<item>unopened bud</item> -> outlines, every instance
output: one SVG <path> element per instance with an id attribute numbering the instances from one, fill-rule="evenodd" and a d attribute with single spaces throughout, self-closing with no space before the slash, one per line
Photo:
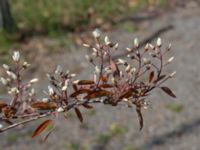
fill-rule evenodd
<path id="1" fill-rule="evenodd" d="M 134 40 L 134 45 L 137 49 L 139 46 L 139 40 L 140 39 L 136 38 Z"/>
<path id="2" fill-rule="evenodd" d="M 128 65 L 125 70 L 127 72 L 129 72 L 131 68 L 131 67 L 132 66 Z"/>
<path id="3" fill-rule="evenodd" d="M 49 95 L 53 95 L 54 93 L 54 91 L 52 87 L 50 86 L 48 86 L 49 94 Z"/>
<path id="4" fill-rule="evenodd" d="M 130 52 L 133 50 L 127 47 L 126 49 L 129 53 Z"/>
<path id="5" fill-rule="evenodd" d="M 70 74 L 70 76 L 71 78 L 76 77 L 76 74 Z"/>
<path id="6" fill-rule="evenodd" d="M 162 46 L 162 41 L 160 37 L 157 39 L 157 46 L 160 47 Z"/>
<path id="7" fill-rule="evenodd" d="M 95 29 L 93 32 L 94 39 L 95 38 L 99 38 L 101 33 L 100 34 L 100 30 L 99 29 Z"/>
<path id="8" fill-rule="evenodd" d="M 0 123 L 0 129 L 4 128 L 3 127 L 2 123 L 1 125 Z"/>
<path id="9" fill-rule="evenodd" d="M 61 107 L 60 106 L 57 110 L 57 112 L 64 112 L 64 109 Z"/>
<path id="10" fill-rule="evenodd" d="M 144 49 L 146 50 L 144 51 L 148 51 L 149 47 L 149 44 L 148 43 L 146 44 Z"/>
<path id="11" fill-rule="evenodd" d="M 62 71 L 62 67 L 59 65 L 57 65 L 55 72 L 55 74 L 60 74 Z"/>
<path id="12" fill-rule="evenodd" d="M 72 84 L 78 84 L 80 80 L 76 80 L 72 82 L 74 83 Z"/>
<path id="13" fill-rule="evenodd" d="M 171 78 L 176 75 L 176 71 L 173 72 L 169 75 Z"/>
<path id="14" fill-rule="evenodd" d="M 114 46 L 114 49 L 117 50 L 119 46 L 119 44 L 117 42 Z"/>
<path id="15" fill-rule="evenodd" d="M 111 43 L 108 37 L 109 36 L 105 36 L 105 39 L 104 40 L 106 45 L 109 45 Z"/>
<path id="16" fill-rule="evenodd" d="M 98 66 L 95 66 L 95 73 L 98 73 L 96 74 L 100 73 L 100 70 Z"/>
<path id="17" fill-rule="evenodd" d="M 126 62 L 126 61 L 122 59 L 118 59 L 118 63 L 121 64 L 125 64 Z"/>
<path id="18" fill-rule="evenodd" d="M 42 102 L 47 103 L 49 102 L 49 99 L 48 98 L 44 98 L 43 97 Z"/>
<path id="19" fill-rule="evenodd" d="M 30 66 L 30 64 L 29 63 L 25 61 L 22 66 L 24 67 L 22 68 L 26 68 Z"/>
<path id="20" fill-rule="evenodd" d="M 5 78 L 1 77 L 0 79 L 2 84 L 5 85 L 7 85 L 8 82 Z"/>
<path id="21" fill-rule="evenodd" d="M 11 68 L 6 64 L 4 64 L 2 65 L 5 70 L 9 70 Z"/>
<path id="22" fill-rule="evenodd" d="M 11 77 L 12 79 L 16 80 L 17 78 L 16 74 L 10 71 L 6 71 L 7 75 Z"/>
<path id="23" fill-rule="evenodd" d="M 150 62 L 151 61 L 146 58 L 143 58 L 144 65 L 145 64 L 149 64 Z"/>
<path id="24" fill-rule="evenodd" d="M 18 62 L 20 59 L 20 55 L 19 51 L 14 51 L 12 57 L 15 62 Z"/>
<path id="25" fill-rule="evenodd" d="M 35 78 L 31 80 L 30 81 L 31 84 L 38 82 L 38 78 Z"/>
<path id="26" fill-rule="evenodd" d="M 174 59 L 174 57 L 170 57 L 167 62 L 169 63 L 173 61 Z"/>
<path id="27" fill-rule="evenodd" d="M 89 44 L 84 43 L 83 46 L 87 48 L 91 47 L 90 46 Z"/>
<path id="28" fill-rule="evenodd" d="M 170 43 L 167 48 L 168 52 L 170 50 L 172 46 L 171 43 Z"/>

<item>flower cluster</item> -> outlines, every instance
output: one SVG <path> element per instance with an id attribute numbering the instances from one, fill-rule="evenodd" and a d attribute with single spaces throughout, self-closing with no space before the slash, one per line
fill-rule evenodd
<path id="1" fill-rule="evenodd" d="M 174 98 L 176 97 L 172 91 L 167 87 L 161 85 L 166 81 L 174 76 L 177 72 L 173 72 L 169 74 L 164 73 L 164 68 L 171 63 L 174 57 L 171 57 L 167 60 L 164 59 L 165 54 L 171 50 L 171 43 L 167 48 L 162 48 L 162 41 L 159 37 L 155 45 L 147 43 L 143 49 L 139 49 L 139 40 L 135 37 L 132 48 L 125 48 L 128 53 L 127 58 L 114 60 L 114 55 L 118 50 L 119 44 L 111 41 L 106 35 L 103 42 L 100 31 L 96 29 L 93 33 L 96 45 L 82 44 L 93 52 L 89 55 L 85 56 L 89 63 L 93 66 L 94 70 L 91 74 L 93 75 L 93 79 L 75 79 L 76 74 L 65 71 L 58 65 L 53 74 L 47 74 L 50 84 L 47 91 L 43 92 L 47 94 L 41 99 L 36 98 L 34 89 L 32 85 L 39 80 L 36 78 L 24 83 L 22 77 L 22 73 L 31 65 L 26 62 L 21 61 L 19 52 L 15 51 L 12 56 L 14 67 L 11 67 L 5 64 L 3 66 L 7 76 L 0 78 L 2 84 L 6 86 L 10 95 L 12 96 L 10 103 L 3 101 L 0 102 L 0 118 L 1 122 L 0 129 L 0 133 L 26 123 L 46 117 L 50 118 L 37 127 L 32 136 L 33 137 L 38 135 L 50 124 L 55 125 L 53 119 L 56 116 L 63 114 L 66 116 L 68 111 L 74 110 L 79 120 L 82 122 L 83 118 L 80 107 L 91 109 L 93 108 L 92 104 L 101 103 L 112 106 L 117 106 L 120 104 L 124 104 L 129 107 L 135 106 L 138 116 L 141 130 L 143 126 L 142 108 L 147 109 L 149 104 L 147 99 L 154 89 L 160 89 L 170 96 Z M 46 139 L 53 130 L 50 130 L 45 139 Z"/>

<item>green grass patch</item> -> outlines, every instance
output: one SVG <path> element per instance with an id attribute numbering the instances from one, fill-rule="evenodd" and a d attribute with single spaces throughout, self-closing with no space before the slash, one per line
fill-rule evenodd
<path id="1" fill-rule="evenodd" d="M 182 106 L 184 105 L 173 103 L 171 104 L 166 105 L 166 108 L 174 112 L 178 113 L 182 111 L 184 107 Z"/>

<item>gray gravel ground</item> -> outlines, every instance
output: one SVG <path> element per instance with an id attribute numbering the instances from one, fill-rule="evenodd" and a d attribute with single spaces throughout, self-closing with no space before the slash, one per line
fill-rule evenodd
<path id="1" fill-rule="evenodd" d="M 175 11 L 165 14 L 157 19 L 145 24 L 142 31 L 135 33 L 137 34 L 125 33 L 118 30 L 108 34 L 124 46 L 130 45 L 133 38 L 136 36 L 143 38 L 150 32 L 154 31 L 165 24 L 171 23 L 176 27 L 162 36 L 164 45 L 172 42 L 173 51 L 170 53 L 175 56 L 175 60 L 168 70 L 169 72 L 175 70 L 178 72 L 176 78 L 166 83 L 174 90 L 178 98 L 175 101 L 158 90 L 148 99 L 153 103 L 152 108 L 143 111 L 145 122 L 144 129 L 140 132 L 138 126 L 137 117 L 134 109 L 130 109 L 122 107 L 118 108 L 100 105 L 95 107 L 95 111 L 84 111 L 85 116 L 83 124 L 80 124 L 72 112 L 68 120 L 59 118 L 58 128 L 50 137 L 46 143 L 39 142 L 39 138 L 31 139 L 30 134 L 33 130 L 33 125 L 30 125 L 29 130 L 22 129 L 20 132 L 10 131 L 0 136 L 0 149 L 5 150 L 42 150 L 46 149 L 51 150 L 110 150 L 200 150 L 200 106 L 199 102 L 200 82 L 200 41 L 200 12 L 199 8 L 194 5 L 190 5 L 183 9 L 178 9 Z M 65 54 L 57 56 L 53 59 L 57 63 L 63 64 L 66 67 L 76 70 L 76 68 L 82 69 L 81 76 L 85 78 L 90 70 L 83 59 L 85 51 L 79 50 L 69 54 Z"/>

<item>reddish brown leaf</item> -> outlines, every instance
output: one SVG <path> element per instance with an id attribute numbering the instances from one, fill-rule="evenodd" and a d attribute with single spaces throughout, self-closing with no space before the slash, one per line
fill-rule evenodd
<path id="1" fill-rule="evenodd" d="M 79 109 L 75 107 L 74 109 L 77 116 L 81 123 L 82 121 L 83 123 L 83 117 Z"/>
<path id="2" fill-rule="evenodd" d="M 77 91 L 78 89 L 76 84 L 74 84 L 72 85 L 74 90 Z"/>
<path id="3" fill-rule="evenodd" d="M 133 91 L 129 90 L 128 91 L 120 96 L 119 99 L 128 98 L 132 96 L 132 92 Z"/>
<path id="4" fill-rule="evenodd" d="M 81 85 L 85 85 L 94 84 L 94 81 L 88 80 L 81 80 L 76 84 Z"/>
<path id="5" fill-rule="evenodd" d="M 70 95 L 70 97 L 75 97 L 81 94 L 88 93 L 91 91 L 87 89 L 80 89 Z"/>
<path id="6" fill-rule="evenodd" d="M 51 122 L 52 124 L 52 120 L 47 120 L 45 121 L 37 127 L 35 131 L 33 132 L 32 137 L 33 138 L 38 135 L 47 128 L 47 127 Z"/>
<path id="7" fill-rule="evenodd" d="M 0 112 L 1 112 L 3 108 L 7 106 L 7 104 L 3 102 L 0 101 Z"/>
<path id="8" fill-rule="evenodd" d="M 141 111 L 141 107 L 137 106 L 136 105 L 136 110 L 138 117 L 140 126 L 140 130 L 142 130 L 143 126 L 143 117 Z"/>
<path id="9" fill-rule="evenodd" d="M 92 109 L 94 107 L 88 104 L 82 104 L 82 106 L 88 109 Z"/>
<path id="10" fill-rule="evenodd" d="M 112 88 L 114 86 L 110 84 L 102 84 L 98 87 L 103 88 Z"/>
<path id="11" fill-rule="evenodd" d="M 105 83 L 109 80 L 108 79 L 106 76 L 101 76 L 101 81 Z"/>
<path id="12" fill-rule="evenodd" d="M 161 87 L 161 88 L 165 93 L 174 98 L 176 98 L 176 95 L 167 87 Z"/>
<path id="13" fill-rule="evenodd" d="M 34 108 L 42 110 L 45 110 L 56 109 L 57 107 L 56 103 L 52 102 L 48 103 L 42 102 L 35 102 L 31 104 L 31 107 Z"/>
<path id="14" fill-rule="evenodd" d="M 5 106 L 7 107 L 2 108 L 2 111 L 4 115 L 6 118 L 11 118 L 15 113 L 16 111 L 17 110 L 9 106 Z"/>
<path id="15" fill-rule="evenodd" d="M 152 71 L 151 73 L 150 71 L 149 78 L 149 83 L 153 80 L 154 76 L 154 71 Z"/>
<path id="16" fill-rule="evenodd" d="M 88 99 L 90 99 L 97 98 L 105 96 L 110 96 L 112 93 L 108 91 L 104 90 L 98 90 L 100 91 L 95 91 L 90 93 L 86 96 L 83 98 Z"/>

